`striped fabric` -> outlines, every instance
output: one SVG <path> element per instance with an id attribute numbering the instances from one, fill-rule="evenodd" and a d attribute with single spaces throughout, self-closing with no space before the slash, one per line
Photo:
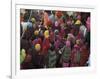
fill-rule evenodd
<path id="1" fill-rule="evenodd" d="M 57 56 L 55 51 L 53 51 L 49 50 L 48 53 L 48 67 L 51 68 L 55 67 L 56 65 L 56 60 Z"/>
<path id="2" fill-rule="evenodd" d="M 62 59 L 64 62 L 68 62 L 70 59 L 71 49 L 66 47 L 65 45 L 62 55 Z"/>

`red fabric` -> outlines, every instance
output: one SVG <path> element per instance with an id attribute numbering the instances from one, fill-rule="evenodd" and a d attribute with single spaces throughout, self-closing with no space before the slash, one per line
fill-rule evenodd
<path id="1" fill-rule="evenodd" d="M 77 51 L 76 50 L 72 50 L 71 55 L 71 67 L 74 67 L 79 66 L 79 63 L 76 62 L 76 58 L 74 57 L 76 57 L 76 53 Z"/>
<path id="2" fill-rule="evenodd" d="M 45 38 L 47 39 L 44 39 L 42 46 L 43 47 L 42 51 L 42 55 L 43 54 L 47 53 L 49 48 L 50 48 L 50 45 L 49 38 Z"/>
<path id="3" fill-rule="evenodd" d="M 89 53 L 90 54 L 88 50 L 86 48 L 82 47 L 81 53 L 80 66 L 84 66 L 87 61 L 89 57 Z"/>
<path id="4" fill-rule="evenodd" d="M 51 22 L 49 18 L 48 13 L 45 12 L 44 15 L 44 26 L 47 26 L 51 25 L 52 22 Z"/>
<path id="5" fill-rule="evenodd" d="M 52 32 L 50 32 L 50 38 L 49 36 L 50 40 L 50 41 L 54 41 L 54 33 Z"/>

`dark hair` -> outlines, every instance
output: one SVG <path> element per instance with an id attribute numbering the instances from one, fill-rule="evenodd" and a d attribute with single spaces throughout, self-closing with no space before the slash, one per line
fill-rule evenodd
<path id="1" fill-rule="evenodd" d="M 90 15 L 90 13 L 88 12 L 84 13 L 83 11 L 81 14 L 81 21 L 83 25 L 86 25 L 87 16 L 88 18 Z"/>
<path id="2" fill-rule="evenodd" d="M 52 52 L 55 48 L 54 44 L 51 44 L 50 50 L 52 50 Z"/>

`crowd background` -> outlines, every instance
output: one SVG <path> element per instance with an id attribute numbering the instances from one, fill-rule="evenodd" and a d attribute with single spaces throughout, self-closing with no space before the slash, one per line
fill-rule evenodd
<path id="1" fill-rule="evenodd" d="M 48 68 L 52 68 L 71 67 L 78 67 L 89 66 L 90 64 L 90 59 L 89 61 L 90 55 L 90 13 L 88 12 L 83 12 L 65 11 L 60 11 L 42 10 L 23 9 L 20 9 L 20 68 L 23 69 L 33 69 Z"/>

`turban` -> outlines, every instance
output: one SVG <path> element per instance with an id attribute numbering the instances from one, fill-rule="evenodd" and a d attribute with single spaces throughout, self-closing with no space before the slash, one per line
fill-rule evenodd
<path id="1" fill-rule="evenodd" d="M 47 29 L 44 33 L 44 37 L 47 38 L 49 37 L 49 31 Z"/>
<path id="2" fill-rule="evenodd" d="M 20 53 L 20 63 L 21 63 L 25 60 L 26 54 L 26 53 L 25 49 L 22 49 Z"/>
<path id="3" fill-rule="evenodd" d="M 79 21 L 78 19 L 75 23 L 75 25 L 80 25 L 81 23 L 80 19 Z"/>
<path id="4" fill-rule="evenodd" d="M 35 46 L 35 50 L 38 51 L 40 51 L 41 47 L 40 44 L 36 44 Z"/>

